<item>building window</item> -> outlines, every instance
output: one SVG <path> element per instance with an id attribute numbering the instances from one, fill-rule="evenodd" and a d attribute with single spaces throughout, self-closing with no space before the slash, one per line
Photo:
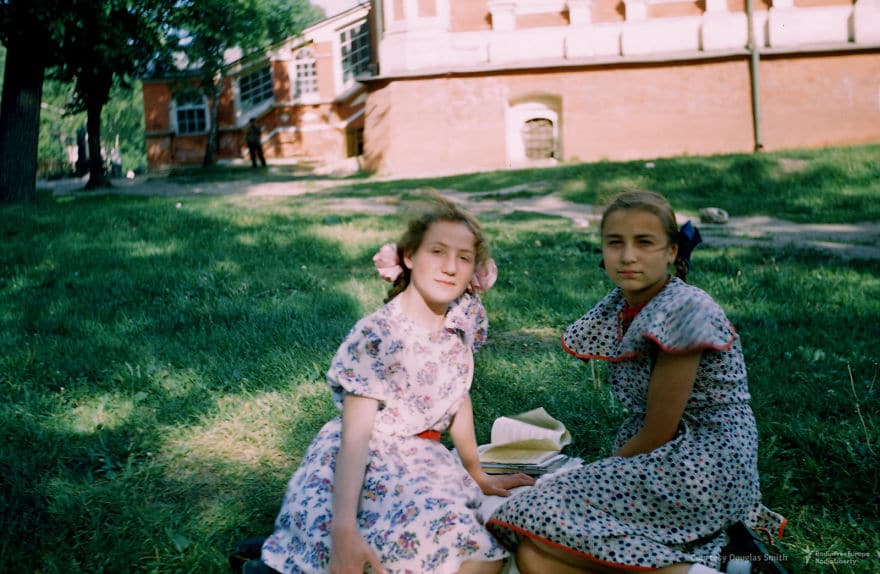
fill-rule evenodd
<path id="1" fill-rule="evenodd" d="M 532 94 L 520 98 L 510 103 L 506 115 L 506 132 L 508 163 L 512 165 L 551 165 L 556 163 L 562 155 L 562 148 L 560 138 L 561 98 L 552 94 Z"/>
<path id="2" fill-rule="evenodd" d="M 546 118 L 534 118 L 525 121 L 521 132 L 526 159 L 533 160 L 552 159 L 555 155 L 555 142 L 553 122 Z"/>
<path id="3" fill-rule="evenodd" d="M 242 111 L 248 111 L 265 102 L 273 99 L 274 95 L 271 67 L 268 65 L 260 69 L 242 76 L 238 80 L 240 103 Z"/>
<path id="4" fill-rule="evenodd" d="M 343 75 L 343 82 L 346 86 L 351 84 L 359 74 L 369 71 L 371 62 L 371 51 L 369 29 L 367 22 L 363 22 L 358 26 L 345 30 L 340 34 L 341 56 Z"/>
<path id="5" fill-rule="evenodd" d="M 175 107 L 176 131 L 180 135 L 202 134 L 207 132 L 207 106 L 204 98 L 201 94 L 195 93 L 181 94 L 175 97 Z"/>
<path id="6" fill-rule="evenodd" d="M 318 88 L 316 70 L 316 65 L 314 53 L 311 49 L 299 50 L 295 58 L 295 74 L 294 97 L 296 99 L 317 94 Z"/>

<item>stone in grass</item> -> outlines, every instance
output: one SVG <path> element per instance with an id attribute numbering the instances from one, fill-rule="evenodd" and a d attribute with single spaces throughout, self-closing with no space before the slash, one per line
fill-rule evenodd
<path id="1" fill-rule="evenodd" d="M 726 224 L 729 219 L 728 213 L 723 209 L 715 207 L 700 208 L 699 214 L 701 223 L 706 224 Z"/>

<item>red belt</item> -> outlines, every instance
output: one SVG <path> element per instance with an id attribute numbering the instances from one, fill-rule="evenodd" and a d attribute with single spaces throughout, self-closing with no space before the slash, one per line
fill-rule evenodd
<path id="1" fill-rule="evenodd" d="M 432 440 L 436 441 L 440 441 L 441 435 L 440 431 L 432 430 L 426 430 L 416 435 L 418 437 L 424 439 Z"/>

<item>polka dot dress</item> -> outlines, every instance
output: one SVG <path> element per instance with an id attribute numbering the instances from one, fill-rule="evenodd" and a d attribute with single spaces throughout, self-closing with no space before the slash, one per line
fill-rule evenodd
<path id="1" fill-rule="evenodd" d="M 631 413 L 619 429 L 614 446 L 615 452 L 642 428 L 646 409 L 649 377 L 659 349 L 670 352 L 703 351 L 697 377 L 675 438 L 651 452 L 631 457 L 608 457 L 558 476 L 509 500 L 494 513 L 487 526 L 507 547 L 514 548 L 522 536 L 532 537 L 610 566 L 655 568 L 682 562 L 695 562 L 718 568 L 725 528 L 735 521 L 780 532 L 785 520 L 761 505 L 757 464 L 757 431 L 749 400 L 746 371 L 739 339 L 722 309 L 703 291 L 674 278 L 637 314 L 627 329 L 623 323 L 625 301 L 621 290 L 615 289 L 584 316 L 568 327 L 563 336 L 563 349 L 578 358 L 610 361 L 609 377 L 614 395 Z"/>

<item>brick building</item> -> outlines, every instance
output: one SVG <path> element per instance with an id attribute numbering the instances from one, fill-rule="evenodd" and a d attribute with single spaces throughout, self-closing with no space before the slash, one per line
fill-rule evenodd
<path id="1" fill-rule="evenodd" d="M 747 49 L 749 22 L 743 0 L 710 0 L 691 2 L 649 0 L 385 0 L 376 14 L 379 74 L 368 80 L 365 166 L 374 171 L 410 175 L 546 164 L 561 161 L 620 160 L 684 154 L 705 154 L 752 151 L 758 142 L 764 149 L 880 142 L 880 3 L 875 0 L 777 0 L 772 6 L 756 1 L 751 25 L 760 55 L 755 60 Z M 753 81 L 758 105 L 752 105 Z"/>
<path id="2" fill-rule="evenodd" d="M 243 57 L 231 54 L 218 110 L 219 143 L 216 157 L 220 160 L 244 158 L 247 153 L 245 134 L 248 122 L 253 117 L 262 128 L 263 148 L 269 161 L 285 159 L 316 159 L 326 163 L 361 154 L 366 88 L 356 77 L 370 71 L 373 60 L 368 1 L 351 2 L 352 6 L 304 30 L 302 34 L 272 47 L 265 52 Z M 208 99 L 185 88 L 196 83 L 195 75 L 188 81 L 185 73 L 169 77 L 155 77 L 144 80 L 143 87 L 148 168 L 155 170 L 177 165 L 198 164 L 203 161 L 210 118 Z"/>
<path id="3" fill-rule="evenodd" d="M 348 23 L 370 37 L 361 44 L 372 59 L 358 64 L 358 76 L 320 88 L 322 103 L 312 106 L 288 94 L 308 74 L 295 65 L 300 50 L 308 49 L 327 66 L 314 68 L 320 86 L 333 67 L 337 79 L 346 65 L 332 62 L 346 58 L 338 32 L 345 25 L 330 18 L 266 55 L 272 67 L 274 100 L 243 112 L 235 88 L 253 68 L 236 63 L 221 125 L 230 143 L 223 149 L 241 155 L 241 142 L 233 138 L 252 114 L 271 127 L 266 136 L 268 157 L 304 155 L 331 160 L 363 150 L 362 164 L 368 171 L 409 176 L 553 164 L 557 162 L 634 159 L 683 154 L 696 155 L 873 142 L 880 142 L 880 0 L 776 0 L 771 6 L 764 0 L 374 0 L 345 12 Z M 169 157 L 158 142 L 182 138 L 172 125 L 148 120 L 148 140 L 166 155 L 150 153 L 150 157 Z M 154 100 L 149 109 L 175 115 L 166 90 L 165 103 Z"/>

